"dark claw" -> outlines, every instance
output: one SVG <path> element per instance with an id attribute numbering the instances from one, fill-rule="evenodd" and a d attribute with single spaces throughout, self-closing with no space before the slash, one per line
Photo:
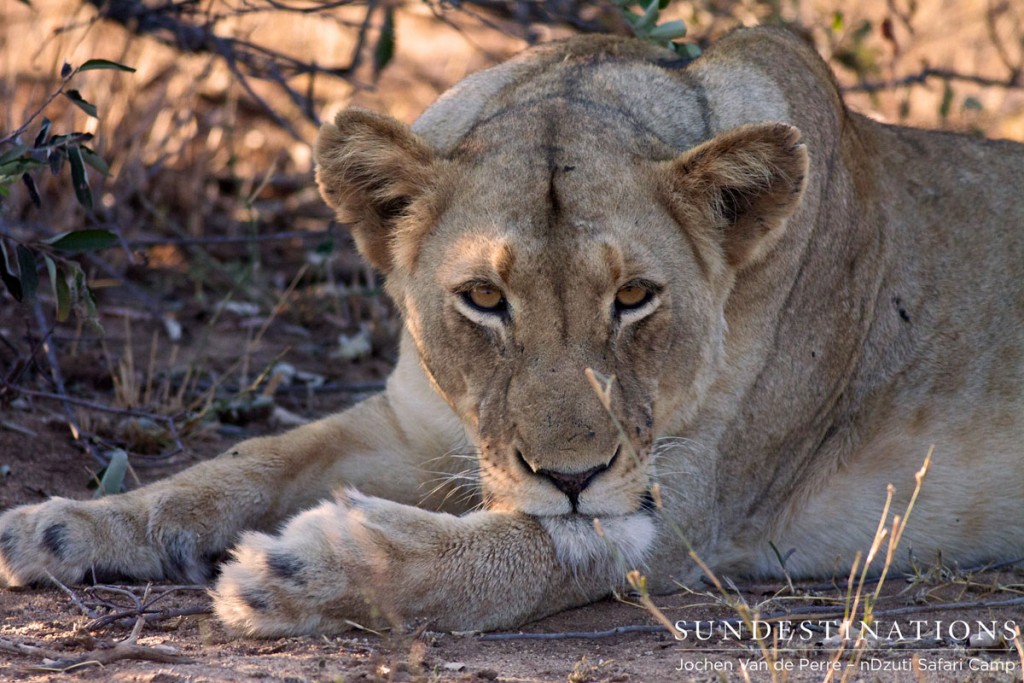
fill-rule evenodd
<path id="1" fill-rule="evenodd" d="M 51 525 L 43 532 L 42 542 L 45 548 L 50 551 L 53 555 L 60 559 L 64 559 L 68 545 L 67 534 L 67 525 L 62 522 Z"/>
<path id="2" fill-rule="evenodd" d="M 252 590 L 240 594 L 240 599 L 249 607 L 255 611 L 265 611 L 271 609 L 271 598 L 267 593 L 257 590 Z"/>
<path id="3" fill-rule="evenodd" d="M 182 532 L 167 535 L 163 541 L 165 556 L 163 562 L 163 570 L 166 577 L 176 581 L 201 584 L 207 581 L 209 572 L 207 563 L 200 560 L 195 535 L 190 532 Z"/>
<path id="4" fill-rule="evenodd" d="M 267 565 L 273 575 L 281 579 L 286 580 L 291 580 L 300 584 L 305 584 L 304 580 L 299 574 L 305 567 L 304 562 L 298 558 L 284 553 L 272 553 L 267 556 Z"/>

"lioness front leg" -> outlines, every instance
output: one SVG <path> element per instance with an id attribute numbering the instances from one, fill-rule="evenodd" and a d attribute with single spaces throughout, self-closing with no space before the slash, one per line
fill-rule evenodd
<path id="1" fill-rule="evenodd" d="M 49 574 L 64 582 L 77 582 L 92 575 L 201 582 L 208 579 L 211 561 L 231 546 L 245 529 L 272 529 L 292 515 L 330 497 L 333 489 L 348 485 L 403 502 L 418 504 L 429 490 L 421 485 L 438 476 L 426 471 L 443 469 L 443 463 L 422 464 L 452 447 L 451 434 L 442 434 L 430 420 L 421 420 L 428 396 L 411 408 L 402 392 L 419 397 L 415 383 L 396 381 L 408 377 L 399 366 L 386 393 L 376 396 L 344 412 L 278 436 L 248 439 L 218 456 L 162 481 L 131 492 L 94 501 L 81 501 L 59 498 L 10 510 L 0 517 L 0 585 L 17 586 L 45 580 Z M 446 410 L 445 405 L 428 404 L 431 410 Z"/>
<path id="2" fill-rule="evenodd" d="M 486 511 L 457 516 L 429 511 L 349 491 L 332 501 L 295 517 L 277 537 L 257 532 L 244 535 L 216 584 L 214 608 L 219 618 L 229 627 L 244 634 L 268 637 L 347 630 L 354 623 L 368 626 L 399 623 L 411 618 L 429 618 L 431 628 L 446 630 L 484 630 L 511 626 L 602 597 L 614 586 L 622 584 L 626 570 L 637 562 L 654 535 L 654 521 L 646 512 L 603 520 L 600 535 L 588 518 L 548 520 L 521 514 Z"/>

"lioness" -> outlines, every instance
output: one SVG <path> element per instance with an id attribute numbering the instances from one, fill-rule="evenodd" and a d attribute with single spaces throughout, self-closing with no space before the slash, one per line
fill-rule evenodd
<path id="1" fill-rule="evenodd" d="M 68 583 L 96 574 L 206 581 L 211 559 L 235 546 L 214 588 L 216 613 L 230 628 L 261 636 L 337 631 L 352 621 L 425 617 L 438 629 L 505 628 L 604 596 L 637 566 L 659 591 L 699 577 L 689 546 L 718 574 L 773 577 L 782 571 L 773 543 L 796 578 L 844 572 L 874 534 L 890 482 L 897 488 L 893 510 L 904 508 L 929 445 L 935 444 L 934 463 L 894 564 L 942 559 L 968 564 L 1024 554 L 1024 191 L 1024 145 L 881 125 L 846 110 L 829 69 L 812 49 L 780 29 L 735 31 L 685 69 L 668 53 L 638 41 L 589 36 L 536 47 L 451 89 L 409 129 L 386 116 L 350 109 L 322 128 L 315 150 L 323 197 L 351 226 L 360 251 L 382 273 L 405 322 L 400 358 L 385 392 L 337 415 L 276 437 L 249 440 L 172 478 L 123 495 L 87 502 L 57 498 L 0 516 L 0 581 L 11 587 L 55 576 Z M 596 393 L 585 370 L 614 379 L 605 398 Z"/>

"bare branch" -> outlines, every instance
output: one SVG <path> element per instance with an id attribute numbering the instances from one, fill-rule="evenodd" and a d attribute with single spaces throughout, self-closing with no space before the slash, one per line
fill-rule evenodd
<path id="1" fill-rule="evenodd" d="M 301 139 L 296 130 L 253 91 L 248 79 L 253 78 L 273 83 L 297 105 L 305 117 L 315 124 L 319 124 L 314 105 L 308 96 L 296 91 L 288 81 L 295 76 L 322 74 L 345 79 L 351 78 L 357 65 L 355 58 L 346 66 L 322 66 L 314 62 L 307 62 L 244 39 L 221 35 L 217 31 L 217 25 L 222 16 L 200 16 L 200 6 L 193 0 L 150 5 L 142 0 L 85 0 L 99 11 L 99 17 L 119 24 L 138 34 L 149 35 L 160 42 L 186 53 L 215 55 L 223 59 L 248 94 L 274 118 L 275 122 L 297 139 Z M 346 0 L 318 6 L 315 11 L 323 11 L 343 5 L 364 4 Z M 288 11 L 300 11 L 297 7 Z"/>
<path id="2" fill-rule="evenodd" d="M 1008 79 L 1000 79 L 971 74 L 965 74 L 952 70 L 927 67 L 918 72 L 898 79 L 881 81 L 867 81 L 855 85 L 843 87 L 841 92 L 852 93 L 859 92 L 870 93 L 877 92 L 926 83 L 929 79 L 936 78 L 943 80 L 967 82 L 986 87 L 996 87 L 1010 89 L 1024 89 L 1024 85 L 1021 81 L 1020 74 L 1013 75 Z"/>

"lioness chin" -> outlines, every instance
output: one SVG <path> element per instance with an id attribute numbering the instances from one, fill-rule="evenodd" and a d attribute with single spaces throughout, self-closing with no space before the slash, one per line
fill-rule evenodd
<path id="1" fill-rule="evenodd" d="M 451 89 L 409 129 L 386 116 L 350 109 L 323 127 L 316 146 L 318 180 L 325 199 L 351 227 L 361 253 L 381 272 L 405 322 L 400 358 L 385 392 L 342 413 L 276 437 L 253 439 L 172 478 L 123 495 L 87 502 L 59 499 L 10 510 L 0 517 L 0 581 L 12 587 L 54 576 L 68 583 L 92 574 L 204 582 L 213 557 L 234 548 L 215 585 L 215 611 L 230 628 L 257 635 L 326 632 L 358 623 L 424 617 L 439 629 L 499 629 L 600 598 L 641 567 L 657 591 L 698 577 L 688 546 L 719 574 L 773 576 L 782 572 L 772 546 L 789 555 L 785 569 L 795 578 L 844 572 L 871 541 L 890 483 L 895 486 L 894 511 L 905 506 L 926 451 L 935 444 L 934 463 L 893 563 L 991 560 L 1024 554 L 1024 276 L 1024 145 L 885 126 L 846 110 L 827 66 L 801 41 L 779 30 L 736 31 L 685 68 L 668 53 L 636 41 L 590 36 L 536 47 Z"/>

